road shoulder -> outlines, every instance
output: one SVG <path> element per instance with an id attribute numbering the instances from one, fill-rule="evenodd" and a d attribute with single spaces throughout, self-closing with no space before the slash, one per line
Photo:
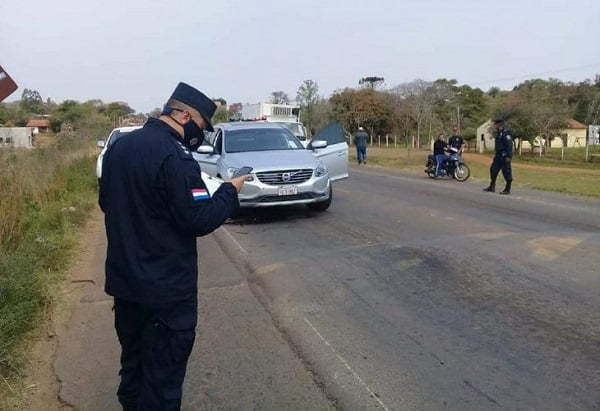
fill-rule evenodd
<path id="1" fill-rule="evenodd" d="M 244 276 L 211 235 L 199 240 L 200 270 L 200 309 L 196 343 L 189 361 L 184 391 L 183 409 L 330 409 L 331 405 L 306 368 L 273 324 L 269 315 L 253 294 Z M 104 293 L 104 263 L 106 243 L 101 212 L 93 213 L 85 229 L 78 250 L 79 259 L 68 272 L 62 291 L 64 298 L 53 314 L 53 323 L 34 348 L 27 384 L 30 388 L 27 400 L 29 410 L 65 409 L 98 410 L 120 410 L 115 393 L 118 382 L 118 365 L 119 347 L 113 326 L 112 299 Z"/>

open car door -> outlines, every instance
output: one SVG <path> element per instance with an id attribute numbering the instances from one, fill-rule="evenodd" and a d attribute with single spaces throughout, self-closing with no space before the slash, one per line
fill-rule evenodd
<path id="1" fill-rule="evenodd" d="M 314 150 L 316 156 L 323 161 L 329 170 L 330 178 L 333 181 L 348 177 L 348 145 L 346 139 L 346 134 L 342 125 L 337 121 L 326 126 L 318 131 L 313 138 L 313 140 L 322 140 L 327 142 L 327 147 Z M 311 148 L 309 143 L 309 149 Z"/>

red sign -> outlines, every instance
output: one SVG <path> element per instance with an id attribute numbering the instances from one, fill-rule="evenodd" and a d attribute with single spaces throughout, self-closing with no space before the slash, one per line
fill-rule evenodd
<path id="1" fill-rule="evenodd" d="M 17 84 L 16 84 L 4 69 L 0 65 L 0 102 L 1 102 L 18 88 Z"/>

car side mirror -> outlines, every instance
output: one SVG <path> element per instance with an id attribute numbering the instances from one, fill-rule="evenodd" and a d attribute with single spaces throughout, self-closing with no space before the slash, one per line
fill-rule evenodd
<path id="1" fill-rule="evenodd" d="M 202 146 L 198 147 L 197 152 L 201 154 L 206 154 L 211 155 L 215 153 L 214 147 L 210 145 L 200 145 Z"/>
<path id="2" fill-rule="evenodd" d="M 97 147 L 102 148 L 104 148 L 106 144 L 105 141 L 106 140 L 98 140 L 97 143 Z"/>
<path id="3" fill-rule="evenodd" d="M 311 145 L 311 147 L 313 150 L 326 148 L 328 144 L 327 143 L 326 141 L 322 140 L 314 140 L 310 143 Z"/>

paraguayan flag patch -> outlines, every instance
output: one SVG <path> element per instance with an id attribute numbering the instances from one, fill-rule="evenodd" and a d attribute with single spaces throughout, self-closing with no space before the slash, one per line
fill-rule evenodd
<path id="1" fill-rule="evenodd" d="M 210 196 L 207 190 L 205 189 L 196 188 L 191 190 L 192 196 L 195 202 L 196 201 L 201 200 L 205 200 L 210 198 Z"/>

